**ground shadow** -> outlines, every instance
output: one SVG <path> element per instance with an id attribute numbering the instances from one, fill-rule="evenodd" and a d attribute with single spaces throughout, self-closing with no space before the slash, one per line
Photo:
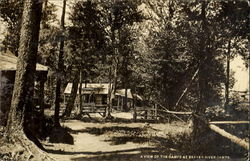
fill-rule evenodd
<path id="1" fill-rule="evenodd" d="M 91 128 L 93 127 L 88 127 L 83 129 L 77 130 L 73 130 L 69 128 L 68 127 L 69 132 L 74 134 L 81 133 L 87 133 L 98 136 L 98 135 L 102 135 L 106 133 L 112 132 L 113 133 L 121 133 L 127 135 L 125 134 L 130 135 L 141 135 L 147 132 L 146 131 L 146 130 L 142 128 L 136 127 L 131 127 L 115 126 L 110 126 L 112 127 L 107 127 L 97 128 L 95 127 Z"/>
<path id="2" fill-rule="evenodd" d="M 89 116 L 84 116 L 82 117 L 74 117 L 62 118 L 62 121 L 72 120 L 73 119 L 88 123 L 108 123 L 106 122 L 115 123 L 124 123 L 128 124 L 133 123 L 153 123 L 151 124 L 158 123 L 164 123 L 163 121 L 155 120 L 139 119 L 134 120 L 134 119 L 131 118 L 131 119 L 116 117 L 112 117 L 112 119 L 106 119 L 103 117 L 98 117 L 94 116 L 88 117 Z"/>
<path id="3" fill-rule="evenodd" d="M 110 142 L 110 145 L 116 145 L 125 144 L 129 142 L 136 143 L 140 144 L 148 142 L 153 143 L 162 147 L 166 147 L 177 148 L 177 144 L 176 144 L 172 141 L 169 139 L 163 137 L 159 137 L 156 135 L 152 135 L 147 132 L 148 128 L 138 127 L 132 127 L 116 126 L 113 126 L 109 127 L 105 127 L 99 128 L 93 127 L 89 127 L 82 129 L 78 130 L 74 130 L 70 129 L 69 131 L 74 134 L 81 133 L 86 133 L 98 136 L 101 135 L 107 134 L 107 133 L 111 134 L 108 139 L 104 140 L 106 142 Z M 119 133 L 119 136 L 112 136 L 112 134 L 116 134 Z M 159 130 L 151 128 L 156 132 L 157 131 Z"/>
<path id="4" fill-rule="evenodd" d="M 149 136 L 151 135 L 146 136 L 142 136 L 138 135 L 139 136 L 116 136 L 112 137 L 109 139 L 103 140 L 106 142 L 111 142 L 111 145 L 116 145 L 125 144 L 129 142 L 140 144 L 147 143 L 156 147 L 164 149 L 172 148 L 173 149 L 180 149 L 181 144 L 178 144 L 174 143 L 171 139 L 163 138 L 165 137 L 153 136 Z"/>
<path id="5" fill-rule="evenodd" d="M 73 145 L 74 143 L 74 139 L 72 135 L 70 134 L 70 130 L 69 128 L 61 127 L 56 127 L 52 129 L 50 134 L 49 137 L 49 142 L 52 143 L 63 143 Z"/>
<path id="6" fill-rule="evenodd" d="M 121 118 L 117 117 L 113 117 L 115 118 L 111 120 L 108 122 L 119 123 L 161 123 L 157 120 L 153 120 L 145 119 L 137 119 L 135 120 L 131 118 L 132 119 Z"/>
<path id="7" fill-rule="evenodd" d="M 105 123 L 103 118 L 92 117 L 90 118 L 86 116 L 81 117 L 77 117 L 73 116 L 75 117 L 66 117 L 61 119 L 62 121 L 63 122 L 69 120 L 77 120 L 88 123 Z"/>
<path id="8" fill-rule="evenodd" d="M 141 148 L 137 148 L 122 150 L 110 151 L 106 152 L 98 151 L 94 152 L 84 151 L 76 152 L 72 152 L 57 150 L 47 150 L 48 153 L 51 153 L 65 155 L 72 155 L 72 159 L 70 160 L 77 161 L 125 161 L 123 160 L 130 161 L 153 161 L 172 160 L 168 158 L 166 160 L 166 156 L 173 155 L 189 155 L 222 156 L 229 156 L 234 159 L 243 158 L 246 153 L 239 152 L 241 153 L 234 154 L 236 149 L 231 149 L 233 145 L 228 145 L 227 150 L 225 146 L 229 142 L 222 141 L 221 137 L 216 138 L 217 145 L 213 145 L 214 151 L 212 152 L 202 153 L 196 152 L 198 153 L 192 153 L 185 151 L 188 149 L 184 150 L 180 142 L 184 141 L 179 139 L 176 143 L 175 139 L 153 136 L 151 137 L 143 137 L 140 135 L 133 136 L 125 136 L 117 137 L 119 136 L 110 137 L 110 139 L 104 141 L 112 142 L 110 143 L 115 145 L 122 144 L 126 144 L 127 142 L 131 142 L 141 144 L 147 142 L 151 142 L 153 147 Z M 103 130 L 97 131 L 92 128 L 88 128 L 89 132 L 93 133 L 96 135 L 101 135 L 108 131 L 119 130 L 123 130 L 129 133 L 128 131 L 132 131 L 135 129 L 137 129 L 138 134 L 141 134 L 140 128 L 136 128 L 120 127 L 114 127 L 108 128 L 100 128 Z M 85 156 L 75 157 L 73 155 L 83 155 Z M 163 154 L 163 158 L 157 157 Z M 211 144 L 215 144 L 212 141 Z M 99 128 L 94 128 L 97 129 Z"/>
<path id="9" fill-rule="evenodd" d="M 147 142 L 162 142 L 162 141 L 166 142 L 166 138 L 160 137 L 155 136 L 157 135 L 151 136 L 148 132 L 148 128 L 138 127 L 134 127 L 116 126 L 112 126 L 110 127 L 105 127 L 99 128 L 93 127 L 89 127 L 82 129 L 77 130 L 73 130 L 69 128 L 68 129 L 70 132 L 71 133 L 75 134 L 80 133 L 87 133 L 93 135 L 100 136 L 98 135 L 110 134 L 109 137 L 110 138 L 103 141 L 107 142 L 112 142 L 109 144 L 114 145 L 126 144 L 127 142 L 131 142 L 141 144 Z M 119 134 L 119 136 L 112 136 L 112 134 Z M 152 128 L 155 132 L 160 130 Z"/>
<path id="10" fill-rule="evenodd" d="M 112 137 L 109 139 L 103 141 L 107 142 L 111 142 L 111 145 L 115 145 L 126 144 L 127 142 L 131 142 L 141 144 L 146 142 L 150 142 L 151 139 L 147 137 L 133 136 L 121 136 L 119 137 Z"/>
<path id="11" fill-rule="evenodd" d="M 83 129 L 77 130 L 69 130 L 70 133 L 87 133 L 93 135 L 100 136 L 98 135 L 108 134 L 109 138 L 103 141 L 110 142 L 111 145 L 127 144 L 125 143 L 131 142 L 141 144 L 148 142 L 152 143 L 152 145 L 157 148 L 151 148 L 141 149 L 130 149 L 121 151 L 103 152 L 75 152 L 53 151 L 53 150 L 49 152 L 68 155 L 72 154 L 92 155 L 97 155 L 95 156 L 87 156 L 75 158 L 71 160 L 81 161 L 82 160 L 86 161 L 111 160 L 117 161 L 122 160 L 140 160 L 154 160 L 151 158 L 141 158 L 142 155 L 152 154 L 157 151 L 156 155 L 164 153 L 158 149 L 165 149 L 164 154 L 174 153 L 171 151 L 166 153 L 166 149 L 174 149 L 175 153 L 178 153 L 184 155 L 189 155 L 218 156 L 229 156 L 233 158 L 241 158 L 246 157 L 247 152 L 243 149 L 232 143 L 228 140 L 223 137 L 216 135 L 212 139 L 208 139 L 208 142 L 201 141 L 197 144 L 204 144 L 204 151 L 198 151 L 194 152 L 190 149 L 189 142 L 184 142 L 190 137 L 185 135 L 181 136 L 177 136 L 167 137 L 148 136 L 148 128 L 140 127 L 113 126 L 109 127 L 102 127 L 98 128 L 94 127 L 88 127 Z M 130 152 L 134 152 L 140 151 L 139 154 L 130 154 Z M 119 135 L 112 135 L 115 133 L 119 133 Z M 157 161 L 162 159 L 163 158 L 158 158 Z M 206 134 L 203 138 L 207 138 Z"/>

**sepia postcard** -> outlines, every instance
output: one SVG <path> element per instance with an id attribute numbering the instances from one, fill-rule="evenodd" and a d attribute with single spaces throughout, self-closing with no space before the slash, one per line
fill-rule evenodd
<path id="1" fill-rule="evenodd" d="M 249 26 L 250 12 L 250 2 L 245 0 L 107 0 L 0 0 L 0 161 L 131 161 L 246 161 L 250 159 L 249 144 L 250 130 L 249 126 L 250 102 L 250 31 Z"/>

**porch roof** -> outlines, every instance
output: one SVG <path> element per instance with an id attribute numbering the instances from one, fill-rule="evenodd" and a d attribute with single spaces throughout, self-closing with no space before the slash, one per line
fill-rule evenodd
<path id="1" fill-rule="evenodd" d="M 1 52 L 0 53 L 0 71 L 15 71 L 17 68 L 17 59 L 18 59 L 15 55 L 10 52 L 5 53 Z M 37 63 L 36 66 L 36 71 L 46 71 L 49 69 L 45 66 Z"/>

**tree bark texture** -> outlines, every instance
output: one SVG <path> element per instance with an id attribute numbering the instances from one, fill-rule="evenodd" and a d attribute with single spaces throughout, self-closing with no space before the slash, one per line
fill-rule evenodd
<path id="1" fill-rule="evenodd" d="M 62 73 L 64 65 L 63 57 L 64 53 L 64 36 L 62 36 L 61 39 L 59 49 L 58 64 L 57 69 L 58 75 L 57 73 L 56 84 L 55 99 L 54 103 L 55 107 L 54 118 L 54 125 L 56 126 L 60 126 L 59 115 L 60 111 L 60 107 L 61 89 L 61 81 Z M 63 0 L 63 6 L 61 20 L 61 24 L 60 26 L 63 33 L 65 29 L 65 22 L 64 24 L 65 19 L 66 7 L 66 0 Z"/>
<path id="2" fill-rule="evenodd" d="M 36 61 L 38 46 L 39 33 L 42 8 L 42 3 L 37 0 L 24 0 L 24 7 L 22 19 L 22 24 L 20 40 L 18 57 L 16 74 L 15 79 L 14 88 L 9 116 L 7 126 L 7 134 L 11 135 L 15 131 L 26 132 L 29 128 L 30 121 L 32 116 L 33 102 L 34 84 L 34 80 L 36 68 Z"/>

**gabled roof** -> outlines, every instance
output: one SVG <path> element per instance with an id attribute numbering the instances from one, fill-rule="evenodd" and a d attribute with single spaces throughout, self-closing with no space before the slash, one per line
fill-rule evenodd
<path id="1" fill-rule="evenodd" d="M 0 71 L 4 70 L 7 71 L 15 71 L 17 67 L 16 68 L 17 64 L 17 57 L 11 53 L 9 52 L 7 53 L 0 53 Z M 49 69 L 45 66 L 40 64 L 36 64 L 36 70 L 39 71 L 46 71 Z"/>
<path id="2" fill-rule="evenodd" d="M 86 83 L 88 84 L 82 83 L 82 91 L 83 93 L 81 94 L 90 94 L 94 92 L 96 94 L 108 94 L 109 84 L 110 83 Z M 65 94 L 70 94 L 72 89 L 72 85 L 73 85 L 72 83 L 68 83 L 64 91 Z M 79 89 L 80 85 L 79 83 L 78 88 L 77 94 L 79 94 Z"/>
<path id="3" fill-rule="evenodd" d="M 82 83 L 82 94 L 89 94 L 93 93 L 96 94 L 103 94 L 107 95 L 109 91 L 109 83 L 86 83 L 88 84 Z M 68 83 L 64 91 L 64 94 L 70 94 L 72 89 L 72 85 L 73 85 L 72 83 Z M 116 94 L 114 95 L 118 96 L 125 97 L 125 89 L 118 89 L 117 91 L 116 89 Z M 132 99 L 133 97 L 131 91 L 131 89 L 128 89 L 127 92 L 127 97 Z M 78 88 L 77 94 L 79 94 L 79 88 L 80 84 L 79 83 Z"/>

